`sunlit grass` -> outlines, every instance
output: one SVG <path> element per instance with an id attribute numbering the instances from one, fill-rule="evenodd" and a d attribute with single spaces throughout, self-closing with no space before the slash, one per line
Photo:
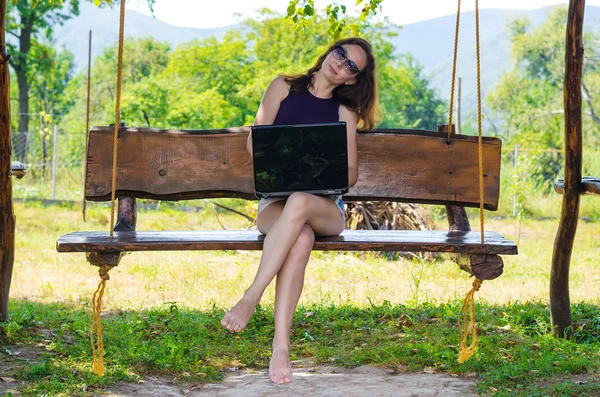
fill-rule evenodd
<path id="1" fill-rule="evenodd" d="M 112 270 L 105 301 L 108 309 L 138 309 L 160 305 L 165 302 L 175 302 L 192 308 L 205 309 L 215 304 L 223 308 L 234 304 L 252 280 L 260 258 L 260 251 L 190 251 L 185 252 L 138 252 L 125 256 L 120 266 Z M 351 303 L 361 306 L 385 302 L 446 302 L 462 298 L 469 288 L 472 280 L 447 258 L 433 263 L 415 259 L 387 260 L 374 253 L 313 252 L 307 272 L 305 288 L 301 303 L 327 302 L 337 304 Z M 83 254 L 59 254 L 54 250 L 57 237 L 72 231 L 89 230 L 108 230 L 110 208 L 91 205 L 84 224 L 80 209 L 17 204 L 15 208 L 17 219 L 15 266 L 10 297 L 32 299 L 42 302 L 73 302 L 88 301 L 98 281 L 97 268 L 88 265 Z M 505 274 L 496 280 L 485 282 L 477 298 L 488 302 L 501 304 L 513 301 L 547 301 L 551 259 L 558 220 L 523 220 L 519 229 L 518 221 L 509 219 L 498 220 L 488 216 L 485 229 L 496 231 L 519 243 L 519 256 L 504 256 Z M 600 298 L 596 292 L 600 279 L 600 253 L 599 224 L 580 221 L 571 264 L 571 302 L 600 303 Z M 158 211 L 139 211 L 137 230 L 184 230 L 220 228 L 213 210 L 189 212 L 165 209 Z M 249 222 L 240 216 L 220 213 L 219 220 L 230 229 L 250 227 Z M 274 296 L 274 289 L 269 288 L 262 303 L 271 306 Z M 477 219 L 472 219 L 473 228 L 477 229 Z"/>

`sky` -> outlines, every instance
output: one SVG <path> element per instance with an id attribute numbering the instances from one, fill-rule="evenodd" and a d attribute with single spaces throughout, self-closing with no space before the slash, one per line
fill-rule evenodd
<path id="1" fill-rule="evenodd" d="M 212 28 L 225 26 L 237 23 L 245 17 L 252 17 L 256 15 L 256 11 L 266 7 L 284 14 L 289 0 L 155 0 L 154 14 L 157 19 L 173 25 L 200 28 Z M 456 13 L 457 0 L 383 0 L 382 15 L 389 18 L 392 23 L 401 24 L 408 24 Z M 479 9 L 536 9 L 551 5 L 562 4 L 568 4 L 568 0 L 479 0 Z M 127 5 L 127 9 L 132 9 L 150 15 L 146 0 L 130 0 Z M 474 11 L 475 0 L 461 0 L 461 11 Z M 356 0 L 336 0 L 335 4 L 346 4 L 349 10 L 359 10 L 355 5 Z M 332 2 L 331 0 L 315 0 L 315 7 L 323 8 Z M 587 0 L 585 5 L 600 6 L 600 0 Z M 233 15 L 238 12 L 242 17 Z"/>

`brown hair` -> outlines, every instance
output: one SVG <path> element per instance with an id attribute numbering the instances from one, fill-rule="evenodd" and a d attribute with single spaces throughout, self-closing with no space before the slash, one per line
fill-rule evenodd
<path id="1" fill-rule="evenodd" d="M 379 104 L 376 78 L 375 71 L 376 67 L 375 60 L 370 43 L 363 39 L 354 37 L 339 40 L 331 45 L 326 52 L 319 57 L 313 67 L 303 74 L 292 76 L 284 75 L 285 80 L 290 86 L 290 90 L 301 94 L 306 93 L 312 84 L 312 78 L 315 73 L 320 70 L 325 59 L 330 52 L 338 45 L 357 45 L 361 47 L 365 53 L 367 58 L 367 65 L 355 76 L 356 82 L 351 85 L 340 85 L 333 90 L 333 97 L 356 114 L 357 118 L 357 128 L 363 130 L 369 130 L 374 128 L 375 124 L 381 121 L 383 114 Z"/>

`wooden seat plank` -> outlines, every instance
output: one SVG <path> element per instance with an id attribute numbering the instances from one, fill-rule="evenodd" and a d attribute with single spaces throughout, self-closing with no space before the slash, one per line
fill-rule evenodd
<path id="1" fill-rule="evenodd" d="M 218 130 L 186 131 L 142 128 L 122 128 L 119 135 L 117 165 L 117 196 L 170 200 L 228 197 L 255 199 L 252 170 L 252 158 L 246 150 L 246 141 L 250 127 L 241 127 Z M 477 137 L 456 135 L 448 145 L 447 134 L 421 130 L 377 129 L 370 132 L 358 134 L 357 142 L 359 154 L 359 181 L 343 199 L 350 201 L 355 200 L 397 201 L 479 207 L 479 178 Z M 94 201 L 109 201 L 111 196 L 113 135 L 113 127 L 94 127 L 90 132 L 86 179 L 86 199 Z M 483 137 L 484 207 L 490 210 L 497 210 L 500 181 L 501 143 L 499 138 Z"/>
<path id="2" fill-rule="evenodd" d="M 112 240 L 107 232 L 76 232 L 60 237 L 57 242 L 57 252 L 119 252 L 142 251 L 197 250 L 261 250 L 264 236 L 257 231 L 242 230 L 238 231 L 148 231 L 116 232 Z M 516 244 L 495 232 L 485 232 L 485 244 L 480 243 L 480 232 L 448 231 L 438 230 L 434 231 L 388 230 L 346 230 L 339 236 L 317 237 L 314 246 L 314 250 L 400 251 L 415 251 L 510 255 L 518 254 Z"/>
<path id="3" fill-rule="evenodd" d="M 591 195 L 600 196 L 600 178 L 596 177 L 592 177 L 588 176 L 582 178 L 581 187 L 581 195 Z M 565 184 L 563 179 L 559 179 L 554 186 L 556 192 L 560 194 L 564 194 Z"/>

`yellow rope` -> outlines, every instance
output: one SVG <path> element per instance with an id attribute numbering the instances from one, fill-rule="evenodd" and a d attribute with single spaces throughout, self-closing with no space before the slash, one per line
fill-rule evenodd
<path id="1" fill-rule="evenodd" d="M 476 43 L 477 65 L 477 86 L 478 108 L 478 139 L 479 169 L 479 183 L 480 205 L 480 223 L 481 243 L 484 244 L 484 199 L 483 176 L 483 154 L 482 133 L 481 110 L 481 96 L 480 73 L 480 49 L 479 26 L 479 15 L 478 0 L 475 0 L 476 22 Z"/>
<path id="2" fill-rule="evenodd" d="M 104 347 L 103 340 L 101 319 L 102 301 L 106 285 L 106 281 L 110 279 L 108 273 L 113 267 L 106 264 L 100 267 L 99 274 L 101 279 L 96 290 L 93 295 L 92 302 L 92 322 L 90 330 L 90 339 L 93 355 L 93 371 L 99 376 L 104 376 L 104 371 L 103 353 Z M 122 82 L 123 44 L 124 34 L 125 6 L 126 0 L 122 0 L 120 10 L 120 25 L 118 55 L 117 85 L 116 108 L 115 124 L 113 142 L 112 186 L 111 199 L 110 239 L 114 237 L 116 186 L 117 147 L 120 122 L 120 109 Z M 94 343 L 94 336 L 95 332 L 97 335 L 96 346 Z"/>
<path id="3" fill-rule="evenodd" d="M 455 89 L 456 69 L 458 46 L 460 17 L 461 0 L 458 0 L 455 33 L 454 50 L 452 75 L 451 86 L 450 107 L 449 111 L 448 132 L 448 136 L 447 140 L 449 144 L 450 143 L 453 130 L 452 126 L 453 114 L 454 97 Z"/>
<path id="4" fill-rule="evenodd" d="M 458 362 L 462 363 L 468 360 L 474 353 L 478 341 L 476 329 L 474 302 L 474 293 L 479 290 L 483 281 L 476 278 L 471 289 L 465 299 L 458 318 L 458 324 L 460 335 L 460 349 L 458 355 Z M 469 335 L 472 335 L 472 340 L 471 345 L 467 346 Z M 469 310 L 469 317 L 467 320 L 467 309 Z"/>
<path id="5" fill-rule="evenodd" d="M 109 265 L 100 266 L 99 273 L 101 279 L 96 290 L 93 295 L 92 304 L 92 321 L 90 331 L 90 339 L 93 355 L 93 371 L 99 376 L 104 376 L 103 348 L 104 350 L 102 327 L 101 320 L 102 300 L 105 291 L 106 281 L 110 279 L 108 272 L 114 267 Z M 94 342 L 94 334 L 96 334 L 96 345 Z"/>
<path id="6" fill-rule="evenodd" d="M 117 167 L 117 152 L 118 136 L 120 124 L 120 110 L 121 100 L 122 78 L 123 50 L 125 11 L 125 0 L 121 1 L 120 18 L 119 43 L 118 48 L 118 61 L 117 80 L 116 103 L 115 119 L 113 143 L 112 183 L 111 204 L 110 238 L 114 238 L 114 228 L 116 189 Z"/>
<path id="7" fill-rule="evenodd" d="M 479 290 L 482 280 L 476 278 L 473 283 L 473 287 L 468 293 L 463 303 L 459 317 L 458 324 L 460 336 L 460 348 L 458 356 L 458 362 L 461 363 L 468 360 L 473 354 L 477 345 L 477 337 L 474 304 L 474 293 Z M 477 83 L 478 115 L 478 161 L 479 173 L 480 231 L 481 243 L 484 244 L 484 197 L 483 174 L 483 146 L 481 118 L 480 49 L 479 24 L 479 15 L 478 0 L 475 0 L 476 32 L 476 45 L 477 71 L 476 75 Z M 455 37 L 453 66 L 448 133 L 448 142 L 450 142 L 452 131 L 452 118 L 454 98 L 454 90 L 457 54 L 459 32 L 460 12 L 460 0 L 458 0 Z M 473 336 L 471 344 L 467 346 L 469 335 Z M 467 319 L 467 307 L 469 311 L 469 319 Z"/>

